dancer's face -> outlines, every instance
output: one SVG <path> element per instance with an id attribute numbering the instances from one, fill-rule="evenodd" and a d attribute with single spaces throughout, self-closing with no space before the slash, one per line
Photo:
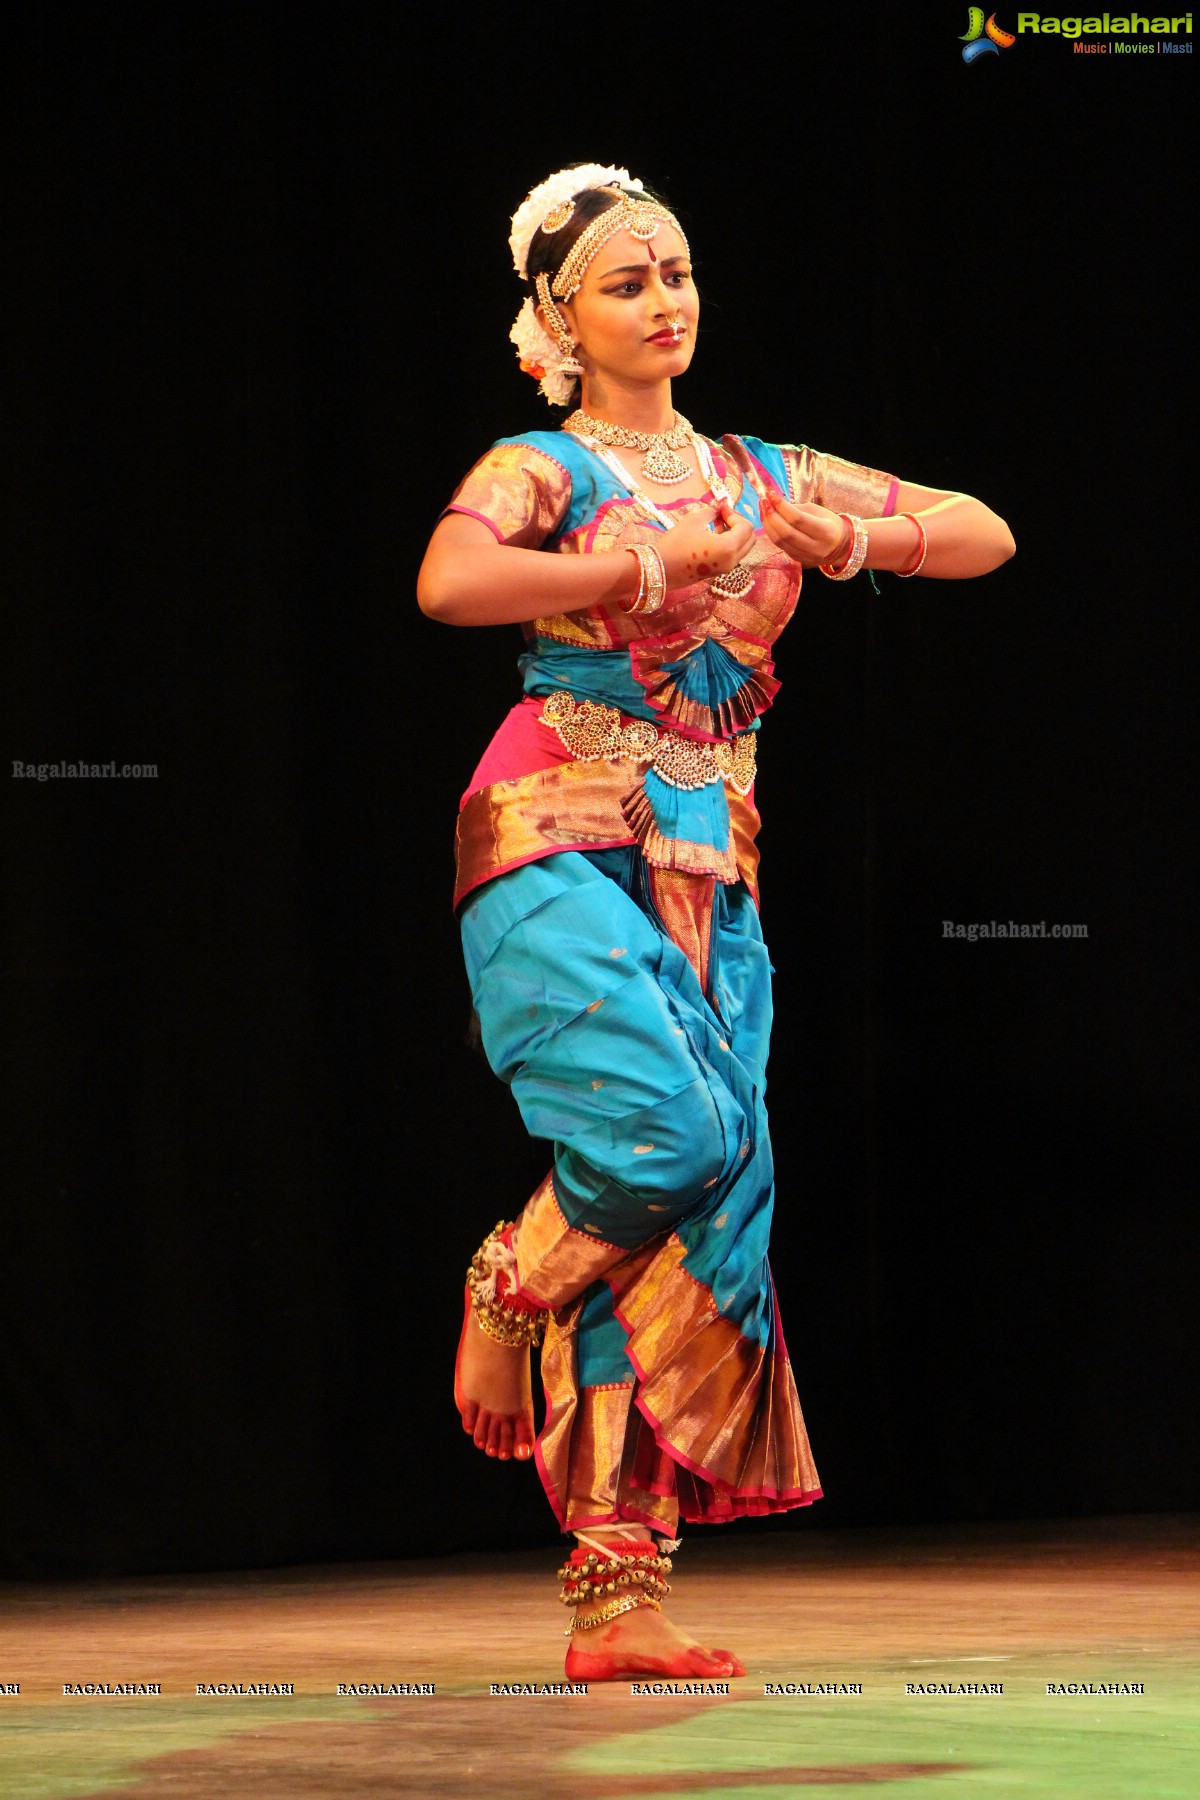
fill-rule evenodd
<path id="1" fill-rule="evenodd" d="M 684 241 L 678 231 L 664 223 L 649 242 L 637 239 L 625 229 L 614 234 L 594 257 L 573 300 L 560 306 L 581 348 L 580 359 L 591 374 L 628 381 L 654 383 L 683 373 L 688 368 L 694 351 L 699 302 Z"/>

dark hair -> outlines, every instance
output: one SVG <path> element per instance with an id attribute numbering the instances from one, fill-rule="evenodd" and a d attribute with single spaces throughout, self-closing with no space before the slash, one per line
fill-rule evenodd
<path id="1" fill-rule="evenodd" d="M 563 227 L 554 233 L 546 234 L 539 228 L 534 234 L 527 257 L 528 285 L 533 305 L 539 304 L 534 279 L 540 273 L 553 277 L 587 227 L 602 213 L 616 204 L 618 196 L 651 202 L 670 210 L 665 198 L 647 185 L 640 190 L 622 186 L 584 189 L 577 197 L 573 214 Z M 567 407 L 573 408 L 578 402 L 579 384 L 576 379 Z"/>

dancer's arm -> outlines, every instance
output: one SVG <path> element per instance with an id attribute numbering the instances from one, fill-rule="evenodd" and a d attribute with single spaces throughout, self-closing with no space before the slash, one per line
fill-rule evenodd
<path id="1" fill-rule="evenodd" d="M 1015 553 L 1015 542 L 1006 522 L 978 499 L 960 492 L 934 489 L 901 481 L 898 486 L 893 516 L 864 519 L 869 544 L 866 567 L 899 571 L 910 567 L 919 553 L 920 535 L 911 520 L 900 515 L 909 512 L 919 517 L 926 534 L 927 548 L 920 576 L 953 579 L 976 577 L 992 571 Z M 779 547 L 807 567 L 826 561 L 840 567 L 849 555 L 853 536 L 838 514 L 817 505 L 794 505 L 780 495 L 764 514 L 764 530 Z"/>
<path id="2" fill-rule="evenodd" d="M 436 525 L 418 577 L 418 602 L 425 615 L 445 623 L 470 626 L 525 622 L 549 615 L 568 613 L 592 606 L 629 601 L 639 588 L 637 559 L 627 554 L 558 554 L 500 544 L 484 522 L 465 513 L 451 512 Z M 715 510 L 708 508 L 653 540 L 663 559 L 667 588 L 682 587 L 732 568 L 752 542 L 753 531 L 747 520 L 733 514 L 727 529 L 710 530 Z"/>
<path id="3" fill-rule="evenodd" d="M 886 516 L 862 517 L 869 536 L 866 567 L 893 570 L 909 569 L 919 554 L 921 537 L 911 520 L 900 516 L 907 512 L 919 517 L 925 532 L 927 546 L 920 574 L 940 578 L 966 578 L 990 572 L 1015 553 L 1015 542 L 1006 522 L 980 501 L 963 493 L 898 481 Z M 794 560 L 809 568 L 827 562 L 840 567 L 848 558 L 854 539 L 839 510 L 859 511 L 853 507 L 837 510 L 812 502 L 791 502 L 761 464 L 749 456 L 742 441 L 729 435 L 723 439 L 723 450 L 757 492 L 765 533 Z M 865 482 L 874 474 L 876 486 L 885 478 L 863 468 L 857 470 Z M 836 458 L 841 473 L 856 467 Z M 820 456 L 819 461 L 826 466 L 836 460 Z"/>

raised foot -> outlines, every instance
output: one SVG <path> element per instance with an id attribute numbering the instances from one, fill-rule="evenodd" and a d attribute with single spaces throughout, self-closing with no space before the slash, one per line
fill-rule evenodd
<path id="1" fill-rule="evenodd" d="M 640 1675 L 674 1678 L 722 1680 L 746 1675 L 744 1664 L 730 1651 L 706 1648 L 676 1629 L 663 1615 L 641 1607 L 600 1628 L 573 1636 L 566 1652 L 565 1673 L 569 1680 L 601 1681 Z"/>
<path id="2" fill-rule="evenodd" d="M 529 1460 L 535 1442 L 529 1348 L 504 1346 L 485 1334 L 476 1323 L 468 1288 L 464 1295 L 464 1315 L 455 1366 L 454 1397 L 465 1431 L 472 1435 L 476 1447 L 500 1460 Z"/>

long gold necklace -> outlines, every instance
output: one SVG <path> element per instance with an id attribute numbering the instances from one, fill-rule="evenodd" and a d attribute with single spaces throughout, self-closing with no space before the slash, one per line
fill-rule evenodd
<path id="1" fill-rule="evenodd" d="M 641 488 L 617 456 L 594 436 L 576 427 L 575 435 L 608 466 L 646 515 L 668 530 L 677 522 L 667 514 Z M 708 445 L 687 425 L 688 441 L 695 452 L 712 501 L 717 506 L 731 501 L 730 492 L 718 474 Z M 743 561 L 707 582 L 708 588 L 719 599 L 741 599 L 753 586 L 754 577 Z"/>
<path id="2" fill-rule="evenodd" d="M 615 425 L 578 409 L 563 421 L 563 428 L 581 436 L 587 435 L 610 447 L 632 448 L 646 453 L 642 469 L 643 476 L 658 485 L 672 485 L 690 478 L 693 472 L 687 462 L 672 453 L 690 444 L 694 435 L 689 422 L 676 412 L 674 426 L 666 433 L 651 433 Z"/>

